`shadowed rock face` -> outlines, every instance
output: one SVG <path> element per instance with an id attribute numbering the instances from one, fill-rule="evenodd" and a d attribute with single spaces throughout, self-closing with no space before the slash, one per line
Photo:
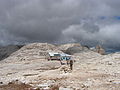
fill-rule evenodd
<path id="1" fill-rule="evenodd" d="M 8 45 L 10 46 L 0 47 L 0 60 L 2 60 L 8 57 L 14 52 L 18 50 L 22 47 L 24 46 L 21 45 Z"/>
<path id="2" fill-rule="evenodd" d="M 71 55 L 77 53 L 81 53 L 81 52 L 89 50 L 89 47 L 86 45 L 82 45 L 79 43 L 69 43 L 67 44 L 59 45 L 58 48 L 59 50 L 63 51 L 63 52 Z"/>
<path id="3" fill-rule="evenodd" d="M 78 46 L 74 46 L 76 47 L 71 47 L 66 50 L 65 53 L 72 55 L 76 53 L 81 53 L 81 52 L 89 50 L 89 48 L 81 46 L 82 47 Z"/>

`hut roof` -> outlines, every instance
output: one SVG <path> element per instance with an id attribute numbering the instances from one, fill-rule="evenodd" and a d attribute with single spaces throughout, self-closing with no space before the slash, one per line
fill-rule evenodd
<path id="1" fill-rule="evenodd" d="M 63 53 L 51 52 L 49 52 L 49 55 L 52 56 L 58 55 L 59 56 L 71 56 L 71 55 Z"/>
<path id="2" fill-rule="evenodd" d="M 50 57 L 51 56 L 60 55 L 59 53 L 53 52 L 49 52 Z"/>

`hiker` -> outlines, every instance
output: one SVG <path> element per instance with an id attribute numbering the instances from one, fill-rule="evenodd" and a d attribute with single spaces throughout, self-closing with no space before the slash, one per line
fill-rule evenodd
<path id="1" fill-rule="evenodd" d="M 70 69 L 73 70 L 73 60 L 70 60 Z"/>

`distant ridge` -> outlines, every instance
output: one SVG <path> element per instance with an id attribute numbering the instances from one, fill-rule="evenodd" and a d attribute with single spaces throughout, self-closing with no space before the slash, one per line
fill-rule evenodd
<path id="1" fill-rule="evenodd" d="M 13 53 L 18 50 L 22 47 L 24 46 L 22 45 L 9 45 L 7 46 L 3 46 L 5 47 L 1 46 L 0 49 L 0 60 L 2 60 L 8 57 Z"/>

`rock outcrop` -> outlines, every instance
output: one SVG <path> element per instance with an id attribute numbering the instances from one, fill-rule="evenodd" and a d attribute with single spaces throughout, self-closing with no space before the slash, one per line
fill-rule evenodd
<path id="1" fill-rule="evenodd" d="M 59 50 L 57 50 L 59 49 L 55 46 L 51 44 L 45 43 L 31 43 L 33 44 L 29 44 L 24 46 L 19 50 L 10 55 L 10 57 L 6 58 L 5 61 L 9 61 L 8 62 L 12 60 L 13 61 L 17 61 L 15 60 L 19 61 L 30 60 L 41 59 L 45 59 L 46 57 L 47 55 L 48 57 L 48 52 L 63 52 Z"/>
<path id="2" fill-rule="evenodd" d="M 63 51 L 63 52 L 71 55 L 77 53 L 81 53 L 81 52 L 89 50 L 89 47 L 87 46 L 83 46 L 79 43 L 71 43 L 67 44 L 59 45 L 58 48 L 59 50 Z"/>
<path id="3" fill-rule="evenodd" d="M 81 46 L 73 46 L 75 47 L 71 47 L 66 50 L 65 53 L 72 55 L 76 53 L 80 53 L 86 51 L 90 50 L 89 49 L 89 48 Z"/>
<path id="4" fill-rule="evenodd" d="M 105 51 L 101 45 L 97 45 L 96 48 L 96 52 L 102 55 L 105 55 Z"/>

